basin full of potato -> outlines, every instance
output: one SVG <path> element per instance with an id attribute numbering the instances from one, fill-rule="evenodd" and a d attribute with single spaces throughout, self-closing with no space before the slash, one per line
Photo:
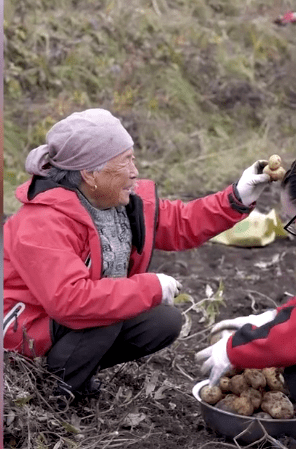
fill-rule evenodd
<path id="1" fill-rule="evenodd" d="M 289 397 L 289 393 L 284 381 L 283 372 L 282 368 L 266 368 L 262 369 L 246 369 L 240 372 L 236 371 L 232 371 L 221 377 L 217 386 L 204 385 L 199 392 L 201 400 L 220 410 L 244 416 L 251 416 L 268 419 L 295 419 L 296 417 L 294 406 Z"/>
<path id="2" fill-rule="evenodd" d="M 214 388 L 209 388 L 209 378 L 199 382 L 193 387 L 192 392 L 198 403 L 205 425 L 217 434 L 234 441 L 240 445 L 248 445 L 260 441 L 268 435 L 277 438 L 283 436 L 296 438 L 296 418 L 293 405 L 283 379 L 282 370 L 277 368 L 269 368 L 264 370 L 258 370 L 250 369 L 239 372 L 231 372 L 221 378 L 220 385 Z"/>

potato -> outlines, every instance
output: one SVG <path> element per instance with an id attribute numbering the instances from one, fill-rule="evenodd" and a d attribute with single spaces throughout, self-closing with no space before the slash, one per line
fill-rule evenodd
<path id="1" fill-rule="evenodd" d="M 215 404 L 222 399 L 223 395 L 221 389 L 217 386 L 211 386 L 207 385 L 203 387 L 202 388 L 200 392 L 200 396 L 203 401 L 213 405 Z"/>
<path id="2" fill-rule="evenodd" d="M 235 375 L 240 374 L 242 374 L 244 370 L 239 368 L 233 367 L 229 369 L 224 375 L 224 377 L 228 377 L 231 378 Z"/>
<path id="3" fill-rule="evenodd" d="M 235 409 L 233 405 L 234 400 L 238 398 L 235 394 L 228 394 L 216 404 L 215 407 L 221 410 L 233 413 L 235 413 Z"/>
<path id="4" fill-rule="evenodd" d="M 270 414 L 272 418 L 279 419 L 290 419 L 294 417 L 294 410 L 293 405 L 289 399 L 284 393 L 277 391 L 271 391 L 264 393 L 263 398 L 261 405 L 262 410 Z"/>
<path id="5" fill-rule="evenodd" d="M 240 414 L 238 415 L 250 416 L 252 415 L 254 411 L 254 407 L 252 403 L 248 397 L 244 396 L 240 396 L 235 399 L 232 404 L 235 411 L 235 413 Z"/>
<path id="6" fill-rule="evenodd" d="M 222 376 L 220 379 L 219 384 L 219 386 L 222 392 L 225 393 L 231 391 L 230 388 L 230 378 L 226 376 Z"/>
<path id="7" fill-rule="evenodd" d="M 268 414 L 268 413 L 261 411 L 258 412 L 253 414 L 253 416 L 259 419 L 272 419 L 271 415 Z"/>
<path id="8" fill-rule="evenodd" d="M 284 384 L 284 378 L 282 374 L 282 370 L 279 368 L 272 367 L 270 368 L 263 368 L 262 372 L 266 379 L 267 386 L 268 386 L 270 390 L 274 390 L 283 392 L 285 387 Z"/>
<path id="9" fill-rule="evenodd" d="M 223 329 L 220 331 L 216 332 L 212 334 L 211 333 L 210 340 L 210 345 L 212 345 L 216 343 L 222 338 L 227 335 L 230 335 L 234 333 L 236 331 L 232 329 Z"/>
<path id="10" fill-rule="evenodd" d="M 257 369 L 244 369 L 236 368 L 230 370 L 219 379 L 219 387 L 212 387 L 206 386 L 201 389 L 200 395 L 202 400 L 212 405 L 221 410 L 232 413 L 247 416 L 270 419 L 289 419 L 296 418 L 296 410 L 289 398 L 289 393 L 283 377 L 284 368 L 276 367 L 271 368 Z"/>
<path id="11" fill-rule="evenodd" d="M 256 369 L 245 369 L 244 374 L 244 376 L 248 384 L 249 385 L 255 389 L 264 388 L 265 388 L 266 384 L 266 378 L 263 373 L 262 370 Z"/>
<path id="12" fill-rule="evenodd" d="M 285 175 L 286 172 L 284 168 L 283 167 L 279 167 L 279 168 L 275 170 L 271 170 L 269 166 L 268 165 L 264 167 L 263 172 L 264 173 L 269 175 L 272 181 L 275 181 L 282 180 Z"/>
<path id="13" fill-rule="evenodd" d="M 218 332 L 214 333 L 214 334 L 210 336 L 210 340 L 209 341 L 210 345 L 212 345 L 218 342 L 222 337 L 222 336 L 221 332 Z"/>
<path id="14" fill-rule="evenodd" d="M 280 156 L 276 155 L 272 155 L 269 159 L 268 163 L 269 164 L 264 167 L 263 172 L 269 175 L 272 181 L 275 181 L 283 179 L 285 172 L 284 168 L 281 165 L 281 160 Z"/>
<path id="15" fill-rule="evenodd" d="M 262 395 L 259 390 L 252 388 L 254 387 L 249 387 L 247 390 L 242 392 L 240 396 L 243 397 L 247 397 L 251 402 L 254 408 L 254 410 L 256 410 L 260 407 L 262 400 Z"/>
<path id="16" fill-rule="evenodd" d="M 242 392 L 248 389 L 248 385 L 244 376 L 244 374 L 240 374 L 233 376 L 230 380 L 230 391 L 235 394 L 239 396 Z"/>
<path id="17" fill-rule="evenodd" d="M 279 168 L 281 165 L 281 157 L 278 155 L 275 154 L 269 157 L 268 165 L 271 170 L 275 170 Z"/>

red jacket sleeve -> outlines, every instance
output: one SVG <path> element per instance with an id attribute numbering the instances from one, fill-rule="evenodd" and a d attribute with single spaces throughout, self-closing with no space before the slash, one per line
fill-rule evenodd
<path id="1" fill-rule="evenodd" d="M 107 325 L 130 318 L 157 305 L 161 302 L 162 294 L 161 286 L 156 275 L 152 273 L 138 274 L 128 278 L 115 278 L 92 279 L 88 270 L 80 256 L 81 244 L 81 234 L 77 233 L 74 221 L 58 213 L 47 214 L 46 220 L 39 214 L 33 214 L 23 219 L 11 244 L 10 255 L 10 260 L 32 295 L 30 301 L 37 307 L 41 305 L 49 316 L 60 323 L 74 329 Z M 50 231 L 44 231 L 44 222 Z"/>
<path id="2" fill-rule="evenodd" d="M 156 235 L 155 246 L 157 249 L 173 251 L 180 250 L 184 250 L 199 246 L 214 236 L 230 228 L 239 221 L 247 217 L 249 212 L 254 208 L 246 208 L 236 200 L 233 190 L 233 186 L 229 186 L 224 190 L 192 201 L 188 203 L 184 203 L 179 200 L 172 201 L 166 200 L 160 200 L 159 209 L 158 225 Z"/>
<path id="3" fill-rule="evenodd" d="M 260 368 L 278 366 L 282 367 L 296 365 L 296 297 L 294 297 L 283 306 L 279 307 L 275 319 L 258 328 L 249 324 L 245 325 L 229 338 L 227 346 L 228 357 L 233 365 L 243 368 Z"/>

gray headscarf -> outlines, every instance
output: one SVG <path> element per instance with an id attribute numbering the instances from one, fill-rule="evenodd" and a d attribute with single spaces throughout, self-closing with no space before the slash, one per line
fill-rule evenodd
<path id="1" fill-rule="evenodd" d="M 134 144 L 133 140 L 121 123 L 119 119 L 115 118 L 109 111 L 102 109 L 89 109 L 82 112 L 76 112 L 55 124 L 49 131 L 46 136 L 46 144 L 33 149 L 28 155 L 26 160 L 25 167 L 28 173 L 45 176 L 49 170 L 43 167 L 48 163 L 55 167 L 66 170 L 86 170 L 90 171 L 94 170 L 99 166 L 132 147 Z"/>

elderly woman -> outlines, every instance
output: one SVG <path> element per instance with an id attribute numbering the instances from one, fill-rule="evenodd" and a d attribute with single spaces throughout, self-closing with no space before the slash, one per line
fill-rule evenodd
<path id="1" fill-rule="evenodd" d="M 58 393 L 86 394 L 92 391 L 94 374 L 98 370 L 153 353 L 171 344 L 179 334 L 182 322 L 180 311 L 173 306 L 175 296 L 180 292 L 181 284 L 171 276 L 147 272 L 154 248 L 170 251 L 178 251 L 196 247 L 244 218 L 254 207 L 254 203 L 270 180 L 269 176 L 261 173 L 267 161 L 258 161 L 245 170 L 239 181 L 222 191 L 187 203 L 158 199 L 155 183 L 149 180 L 138 180 L 132 139 L 119 120 L 106 110 L 92 109 L 75 113 L 54 125 L 47 135 L 47 143 L 31 151 L 26 159 L 26 170 L 34 176 L 17 189 L 16 196 L 23 205 L 5 224 L 4 243 L 5 292 L 4 307 L 4 345 L 7 350 L 20 352 L 30 357 L 46 356 L 49 369 L 60 377 Z"/>
<path id="2" fill-rule="evenodd" d="M 212 335 L 221 332 L 222 337 L 218 342 L 196 354 L 196 361 L 203 362 L 201 369 L 204 374 L 210 372 L 210 384 L 216 384 L 221 376 L 232 367 L 247 368 L 285 367 L 284 376 L 289 388 L 291 396 L 296 400 L 296 296 L 282 306 L 272 310 L 268 310 L 261 314 L 220 321 L 212 328 Z M 281 182 L 281 202 L 284 213 L 290 219 L 284 228 L 296 237 L 296 162 L 295 160 Z"/>

